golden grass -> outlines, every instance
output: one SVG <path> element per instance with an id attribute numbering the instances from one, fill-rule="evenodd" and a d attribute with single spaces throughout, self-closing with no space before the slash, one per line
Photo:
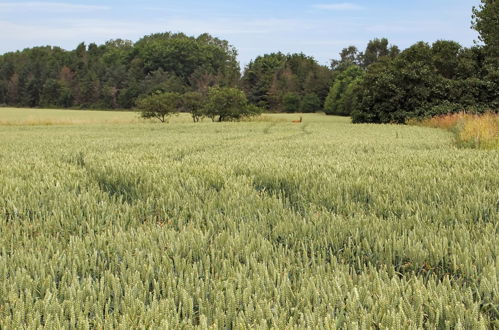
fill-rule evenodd
<path id="1" fill-rule="evenodd" d="M 443 115 L 421 120 L 413 120 L 408 123 L 414 125 L 438 128 L 446 129 L 451 131 L 455 134 L 456 144 L 463 147 L 486 149 L 499 149 L 499 114 L 490 112 L 479 115 L 462 112 L 460 113 Z"/>

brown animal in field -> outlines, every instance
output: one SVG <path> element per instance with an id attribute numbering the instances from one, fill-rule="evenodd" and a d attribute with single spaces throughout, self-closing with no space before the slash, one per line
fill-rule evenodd
<path id="1" fill-rule="evenodd" d="M 300 120 L 293 120 L 292 123 L 302 123 L 303 119 L 302 121 L 302 117 L 300 117 Z"/>

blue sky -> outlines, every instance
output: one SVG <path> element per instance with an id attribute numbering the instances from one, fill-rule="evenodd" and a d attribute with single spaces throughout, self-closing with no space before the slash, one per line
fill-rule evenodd
<path id="1" fill-rule="evenodd" d="M 72 50 L 80 41 L 101 43 L 107 40 L 117 38 L 137 40 L 144 35 L 157 32 L 172 31 L 195 35 L 205 32 L 230 41 L 239 51 L 239 59 L 243 66 L 260 54 L 278 51 L 289 52 L 302 52 L 315 57 L 321 64 L 328 64 L 330 60 L 337 57 L 342 48 L 352 45 L 364 48 L 368 40 L 378 37 L 385 37 L 403 49 L 420 40 L 431 42 L 441 39 L 455 40 L 466 46 L 471 46 L 478 36 L 470 27 L 472 5 L 479 5 L 479 0 L 419 0 L 415 1 L 373 0 L 344 1 L 322 0 L 227 1 L 177 0 L 164 1 L 154 0 L 139 1 L 123 0 L 96 1 L 80 0 L 38 1 L 0 0 L 0 53 L 41 45 L 55 45 Z"/>

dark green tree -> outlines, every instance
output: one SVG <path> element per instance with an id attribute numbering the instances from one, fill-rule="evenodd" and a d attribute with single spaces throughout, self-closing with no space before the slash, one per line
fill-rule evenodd
<path id="1" fill-rule="evenodd" d="M 473 7 L 473 28 L 479 32 L 481 42 L 482 40 L 494 56 L 499 56 L 499 1 L 495 0 L 481 0 L 481 5 L 477 7 Z"/>
<path id="2" fill-rule="evenodd" d="M 300 110 L 302 100 L 299 94 L 298 94 L 294 92 L 286 92 L 288 93 L 284 94 L 282 102 L 283 110 L 288 113 L 299 112 Z"/>
<path id="3" fill-rule="evenodd" d="M 291 54 L 285 55 L 281 53 L 259 56 L 255 61 L 250 63 L 246 69 L 242 79 L 242 85 L 251 103 L 258 105 L 272 111 L 299 111 L 300 103 L 302 97 L 308 94 L 314 94 L 319 98 L 321 105 L 327 95 L 331 79 L 331 72 L 329 68 L 319 65 L 316 60 L 303 54 Z M 297 94 L 300 99 L 297 110 L 291 110 L 285 103 L 285 97 L 287 93 Z"/>
<path id="4" fill-rule="evenodd" d="M 307 113 L 311 113 L 316 112 L 322 109 L 322 106 L 320 98 L 314 93 L 309 93 L 311 94 L 307 94 L 302 98 L 300 107 L 301 111 Z"/>
<path id="5" fill-rule="evenodd" d="M 286 61 L 286 56 L 281 53 L 274 53 L 257 57 L 254 61 L 250 62 L 246 68 L 241 81 L 242 86 L 248 97 L 248 98 L 251 103 L 269 110 L 271 107 L 271 101 L 269 98 L 269 93 L 276 73 L 283 68 Z"/>

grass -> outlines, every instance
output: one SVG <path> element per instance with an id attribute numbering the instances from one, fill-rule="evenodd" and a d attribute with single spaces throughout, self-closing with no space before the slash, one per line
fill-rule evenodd
<path id="1" fill-rule="evenodd" d="M 499 151 L 455 148 L 450 132 L 423 127 L 387 125 L 351 125 L 348 119 L 318 115 L 303 115 L 303 124 L 292 124 L 298 115 L 269 115 L 269 120 L 239 123 L 192 123 L 179 117 L 171 124 L 139 123 L 111 124 L 108 113 L 78 112 L 90 116 L 86 124 L 42 126 L 0 126 L 0 328 L 273 328 L 284 329 L 323 328 L 490 329 L 499 327 L 499 230 Z M 105 117 L 101 123 L 89 121 Z"/>
<path id="2" fill-rule="evenodd" d="M 132 112 L 106 111 L 78 110 L 41 109 L 5 108 L 0 108 L 0 126 L 38 126 L 67 125 L 103 124 L 115 124 L 138 123 L 141 121 L 136 113 Z"/>
<path id="3" fill-rule="evenodd" d="M 127 111 L 107 111 L 85 110 L 38 109 L 16 108 L 5 108 L 0 107 L 0 126 L 50 126 L 110 124 L 126 124 L 155 123 L 156 119 L 146 120 L 142 119 L 137 112 Z M 258 117 L 250 118 L 245 118 L 243 122 L 289 122 L 300 117 L 295 114 L 265 114 Z M 183 113 L 172 117 L 168 120 L 172 123 L 188 123 L 192 122 L 191 116 L 187 114 Z M 202 120 L 206 122 L 212 121 L 208 119 Z"/>
<path id="4" fill-rule="evenodd" d="M 430 118 L 420 121 L 413 122 L 413 124 L 430 127 L 447 129 L 454 133 L 455 137 L 455 141 L 458 146 L 471 148 L 492 149 L 499 149 L 499 114 L 495 113 L 486 113 L 482 115 L 464 113 L 459 113 L 439 116 Z"/>

